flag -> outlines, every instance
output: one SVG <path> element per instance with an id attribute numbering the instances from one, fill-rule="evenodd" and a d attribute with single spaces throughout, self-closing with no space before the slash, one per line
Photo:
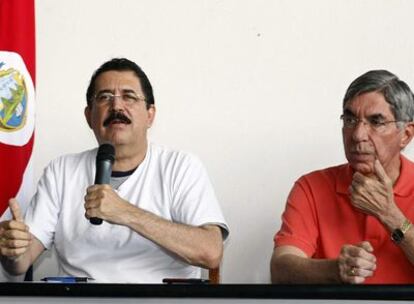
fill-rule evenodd
<path id="1" fill-rule="evenodd" d="M 25 210 L 34 192 L 34 181 L 31 158 L 34 140 L 35 100 L 34 86 L 35 78 L 35 21 L 34 0 L 0 0 L 0 215 L 1 219 L 11 217 L 8 208 L 8 200 L 13 197 L 17 198 L 23 211 Z"/>

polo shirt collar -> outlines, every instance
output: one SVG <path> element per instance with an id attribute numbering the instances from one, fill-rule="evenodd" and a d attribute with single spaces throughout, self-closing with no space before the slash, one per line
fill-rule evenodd
<path id="1" fill-rule="evenodd" d="M 405 157 L 406 156 L 400 155 L 401 163 L 400 175 L 395 185 L 394 186 L 394 194 L 398 196 L 405 197 L 406 197 L 412 194 L 414 189 L 414 164 Z"/>

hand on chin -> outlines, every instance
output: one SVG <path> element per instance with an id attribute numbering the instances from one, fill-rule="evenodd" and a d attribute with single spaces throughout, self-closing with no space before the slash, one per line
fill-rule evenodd
<path id="1" fill-rule="evenodd" d="M 355 171 L 367 176 L 373 175 L 375 171 L 374 170 L 374 163 L 372 162 L 356 162 L 358 163 L 351 164 L 351 165 L 354 170 Z"/>

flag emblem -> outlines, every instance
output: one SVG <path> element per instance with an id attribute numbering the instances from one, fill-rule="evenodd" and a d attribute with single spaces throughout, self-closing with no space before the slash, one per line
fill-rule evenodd
<path id="1" fill-rule="evenodd" d="M 34 88 L 32 80 L 25 64 L 23 60 L 19 54 L 12 52 L 0 51 L 0 143 L 17 146 L 23 146 L 28 142 L 33 134 L 34 128 Z"/>
<path id="2" fill-rule="evenodd" d="M 16 69 L 12 68 L 4 69 L 5 63 L 0 61 L 0 131 L 12 132 L 24 127 L 26 117 L 27 101 L 27 90 L 23 74 Z"/>

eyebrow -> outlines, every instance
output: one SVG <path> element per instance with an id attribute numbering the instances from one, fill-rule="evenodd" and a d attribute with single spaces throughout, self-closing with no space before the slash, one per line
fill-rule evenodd
<path id="1" fill-rule="evenodd" d="M 376 113 L 372 114 L 365 118 L 370 119 L 380 119 L 384 120 L 387 118 L 381 113 Z M 345 116 L 349 116 L 356 117 L 356 115 L 349 109 L 344 109 L 343 115 Z"/>
<path id="2" fill-rule="evenodd" d="M 104 90 L 100 90 L 96 92 L 96 95 L 104 93 L 112 93 L 115 91 L 108 89 L 102 89 Z"/>
<path id="3" fill-rule="evenodd" d="M 139 96 L 143 96 L 143 94 L 139 94 L 139 93 L 132 89 L 122 89 L 121 92 L 122 94 L 129 93 L 133 93 Z M 103 93 L 110 93 L 114 94 L 114 90 L 110 89 L 104 89 L 102 90 L 101 90 L 96 93 L 97 95 Z"/>
<path id="4" fill-rule="evenodd" d="M 355 114 L 349 109 L 344 109 L 343 114 L 345 116 L 351 116 L 355 117 Z"/>
<path id="5" fill-rule="evenodd" d="M 121 92 L 124 93 L 134 93 L 138 95 L 139 95 L 137 91 L 135 91 L 132 89 L 122 89 Z"/>
<path id="6" fill-rule="evenodd" d="M 376 114 L 371 115 L 368 117 L 369 119 L 380 120 L 385 120 L 386 118 L 385 116 L 380 113 L 376 113 Z"/>

